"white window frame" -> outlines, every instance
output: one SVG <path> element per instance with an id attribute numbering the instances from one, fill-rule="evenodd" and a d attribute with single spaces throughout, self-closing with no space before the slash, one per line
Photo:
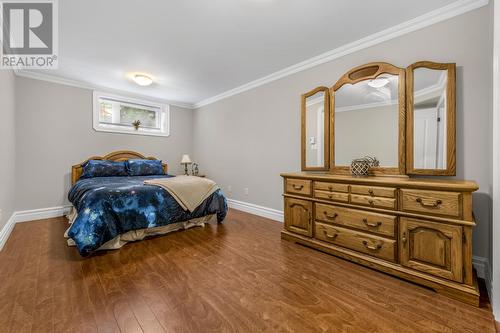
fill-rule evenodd
<path id="1" fill-rule="evenodd" d="M 97 91 L 93 91 L 93 126 L 94 130 L 101 132 L 128 134 L 136 135 L 157 136 L 166 137 L 170 136 L 170 106 L 167 104 L 163 104 L 146 100 L 137 99 L 124 96 Z M 160 129 L 156 129 L 140 127 L 137 130 L 132 127 L 110 124 L 104 124 L 99 121 L 100 107 L 100 99 L 110 99 L 125 103 L 136 104 L 160 109 Z"/>

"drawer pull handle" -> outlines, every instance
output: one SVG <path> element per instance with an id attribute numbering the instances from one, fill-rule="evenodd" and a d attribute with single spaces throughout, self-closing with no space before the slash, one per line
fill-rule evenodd
<path id="1" fill-rule="evenodd" d="M 375 250 L 373 251 L 380 250 L 382 248 L 382 244 L 371 245 L 366 241 L 364 241 L 362 242 L 365 247 L 370 250 Z"/>
<path id="2" fill-rule="evenodd" d="M 302 190 L 304 186 L 302 185 L 298 185 L 292 184 L 293 189 L 298 190 Z"/>
<path id="3" fill-rule="evenodd" d="M 334 219 L 339 215 L 336 213 L 332 214 L 334 215 L 330 215 L 326 212 L 328 211 L 324 211 L 324 214 L 326 218 L 330 219 Z"/>
<path id="4" fill-rule="evenodd" d="M 426 207 L 437 208 L 440 204 L 441 206 L 442 202 L 441 200 L 437 200 L 433 203 L 428 203 L 424 202 L 422 198 L 417 198 L 416 201 L 417 202 L 421 204 L 422 206 Z"/>
<path id="5" fill-rule="evenodd" d="M 379 221 L 375 223 L 370 223 L 367 218 L 364 218 L 363 221 L 368 227 L 378 227 L 383 223 Z"/>
<path id="6" fill-rule="evenodd" d="M 368 193 L 372 196 L 374 196 L 374 191 L 371 189 L 369 189 Z"/>
<path id="7" fill-rule="evenodd" d="M 329 191 L 333 191 L 333 187 L 331 186 L 329 186 L 328 189 Z"/>
<path id="8" fill-rule="evenodd" d="M 368 200 L 368 202 L 372 207 L 374 205 L 374 201 L 372 200 Z"/>
<path id="9" fill-rule="evenodd" d="M 406 233 L 407 232 L 403 232 L 401 239 L 403 243 L 406 243 L 407 242 Z"/>
<path id="10" fill-rule="evenodd" d="M 327 231 L 325 230 L 323 230 L 324 234 L 326 238 L 334 240 L 332 239 L 335 239 L 338 235 L 338 233 L 332 234 L 334 235 L 329 235 Z"/>

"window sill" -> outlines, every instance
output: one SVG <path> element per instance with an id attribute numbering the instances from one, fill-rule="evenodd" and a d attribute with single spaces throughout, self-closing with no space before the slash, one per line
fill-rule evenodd
<path id="1" fill-rule="evenodd" d="M 98 132 L 103 132 L 119 134 L 130 135 L 154 136 L 163 137 L 169 137 L 171 133 L 166 133 L 153 131 L 141 130 L 142 129 L 137 130 L 133 129 L 129 130 L 122 129 L 124 128 L 117 129 L 110 127 L 93 126 L 94 130 Z"/>

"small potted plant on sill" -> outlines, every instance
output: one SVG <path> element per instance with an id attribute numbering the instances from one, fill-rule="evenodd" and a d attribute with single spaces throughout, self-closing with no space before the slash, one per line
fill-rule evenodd
<path id="1" fill-rule="evenodd" d="M 132 125 L 134 126 L 135 130 L 138 130 L 141 124 L 140 120 L 137 120 L 133 122 Z"/>

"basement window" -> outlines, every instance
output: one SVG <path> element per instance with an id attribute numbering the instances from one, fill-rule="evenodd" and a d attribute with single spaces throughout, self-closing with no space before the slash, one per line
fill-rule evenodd
<path id="1" fill-rule="evenodd" d="M 161 104 L 149 101 L 135 99 L 114 95 L 94 91 L 93 97 L 94 101 L 93 106 L 93 126 L 96 131 L 130 134 L 140 135 L 161 136 L 169 136 L 170 126 L 170 118 L 169 105 Z"/>

